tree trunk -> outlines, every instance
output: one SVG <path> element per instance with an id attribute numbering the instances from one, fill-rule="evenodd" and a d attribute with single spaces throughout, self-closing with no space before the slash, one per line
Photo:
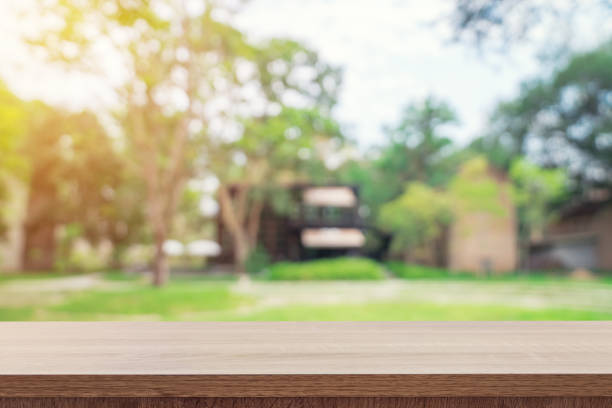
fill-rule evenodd
<path id="1" fill-rule="evenodd" d="M 240 234 L 238 236 L 234 236 L 234 261 L 236 272 L 240 275 L 246 275 L 246 262 L 251 251 L 251 249 L 247 238 L 244 235 Z"/>
<path id="2" fill-rule="evenodd" d="M 228 231 L 232 238 L 233 246 L 234 266 L 238 274 L 243 275 L 246 273 L 245 266 L 250 250 L 248 232 L 245 225 L 246 205 L 246 190 L 242 189 L 237 193 L 238 197 L 236 199 L 237 203 L 234 205 L 232 195 L 226 185 L 221 185 L 218 191 L 221 218 Z"/>
<path id="3" fill-rule="evenodd" d="M 25 271 L 49 271 L 53 269 L 55 265 L 56 242 L 55 233 L 55 223 L 47 222 L 36 225 L 26 225 L 25 229 L 25 236 L 22 257 L 22 264 Z"/>
<path id="4" fill-rule="evenodd" d="M 169 273 L 166 254 L 163 247 L 168 235 L 168 220 L 164 219 L 165 213 L 163 210 L 163 203 L 164 197 L 158 192 L 150 192 L 150 199 L 148 215 L 149 225 L 151 225 L 153 230 L 154 246 L 155 251 L 152 265 L 153 279 L 153 284 L 159 287 L 165 285 L 169 277 Z"/>
<path id="5" fill-rule="evenodd" d="M 518 242 L 519 252 L 519 267 L 524 271 L 528 271 L 531 269 L 530 260 L 530 254 L 529 254 L 531 235 L 531 229 L 526 225 L 523 231 L 519 231 L 518 237 L 519 243 Z"/>
<path id="6" fill-rule="evenodd" d="M 112 242 L 111 266 L 112 269 L 117 270 L 121 270 L 124 268 L 124 264 L 123 260 L 125 253 L 127 249 L 127 245 L 117 242 Z"/>
<path id="7" fill-rule="evenodd" d="M 167 257 L 164 251 L 163 246 L 165 239 L 164 234 L 156 234 L 155 243 L 155 253 L 153 263 L 153 284 L 158 287 L 164 286 L 167 282 L 169 277 L 169 270 L 168 266 Z"/>
<path id="8" fill-rule="evenodd" d="M 185 167 L 185 147 L 187 143 L 190 114 L 185 115 L 181 123 L 172 135 L 170 149 L 158 142 L 163 139 L 163 130 L 158 123 L 149 121 L 152 115 L 146 113 L 143 108 L 137 108 L 135 112 L 128 117 L 131 122 L 130 127 L 134 129 L 133 139 L 140 153 L 143 176 L 147 186 L 148 208 L 147 220 L 153 231 L 155 243 L 155 252 L 153 262 L 153 283 L 157 286 L 162 286 L 168 281 L 169 271 L 167 257 L 163 250 L 163 245 L 171 232 L 172 222 L 183 185 L 188 176 Z M 159 165 L 159 159 L 161 152 L 168 150 L 168 167 Z M 154 99 L 148 90 L 149 101 Z"/>
<path id="9" fill-rule="evenodd" d="M 56 223 L 53 212 L 48 209 L 53 207 L 51 201 L 51 193 L 32 184 L 30 187 L 30 194 L 28 199 L 26 216 L 24 224 L 24 243 L 22 253 L 22 265 L 25 271 L 48 271 L 54 268 L 55 264 L 56 246 L 56 237 L 55 233 Z"/>
<path id="10" fill-rule="evenodd" d="M 259 232 L 261 217 L 263 210 L 264 206 L 264 202 L 262 200 L 258 200 L 252 203 L 251 208 L 249 215 L 247 229 L 248 237 L 250 246 L 253 250 L 257 247 L 257 243 Z"/>
<path id="11" fill-rule="evenodd" d="M 238 274 L 243 275 L 246 273 L 246 262 L 252 250 L 256 249 L 257 243 L 257 239 L 260 226 L 261 215 L 265 205 L 264 200 L 255 200 L 249 203 L 247 186 L 238 186 L 236 193 L 232 195 L 227 187 L 223 185 L 218 190 L 221 220 L 232 238 L 233 244 L 234 266 Z"/>

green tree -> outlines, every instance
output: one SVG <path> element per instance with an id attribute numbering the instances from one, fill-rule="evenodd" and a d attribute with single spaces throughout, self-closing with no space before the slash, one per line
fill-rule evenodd
<path id="1" fill-rule="evenodd" d="M 420 102 L 412 103 L 405 107 L 397 124 L 385 127 L 384 130 L 388 138 L 388 145 L 383 150 L 377 165 L 383 172 L 396 175 L 398 182 L 404 183 L 411 180 L 417 180 L 429 184 L 437 184 L 439 165 L 444 157 L 445 150 L 453 143 L 444 133 L 446 127 L 457 123 L 457 118 L 453 109 L 445 102 L 430 96 Z"/>
<path id="2" fill-rule="evenodd" d="M 168 263 L 162 246 L 171 232 L 172 223 L 185 183 L 193 173 L 195 160 L 208 140 L 208 119 L 205 107 L 232 92 L 232 84 L 236 74 L 235 63 L 240 57 L 252 55 L 252 48 L 246 42 L 240 32 L 213 17 L 220 6 L 215 2 L 199 3 L 163 0 L 154 3 L 144 0 L 127 1 L 113 0 L 87 0 L 79 2 L 65 1 L 41 3 L 42 13 L 48 13 L 64 24 L 45 29 L 35 44 L 43 46 L 53 59 L 67 62 L 72 69 L 87 69 L 101 57 L 98 51 L 102 43 L 116 63 L 116 69 L 122 71 L 125 79 L 115 90 L 121 105 L 117 117 L 131 158 L 135 164 L 146 187 L 147 227 L 152 232 L 155 249 L 153 264 L 154 283 L 161 286 L 168 280 Z"/>
<path id="3" fill-rule="evenodd" d="M 100 202 L 98 221 L 95 226 L 98 239 L 103 238 L 109 240 L 112 245 L 111 267 L 117 269 L 123 267 L 124 256 L 130 245 L 150 240 L 150 233 L 147 228 L 145 208 L 142 204 L 146 196 L 146 188 L 141 181 L 140 174 L 128 164 L 130 159 L 125 152 L 118 151 L 112 161 L 116 164 L 116 168 L 109 170 L 114 173 L 113 185 L 108 185 L 103 189 L 105 200 Z"/>
<path id="4" fill-rule="evenodd" d="M 265 128 L 269 118 L 279 115 L 285 105 L 310 108 L 314 105 L 326 115 L 333 104 L 338 85 L 339 70 L 319 62 L 316 54 L 291 41 L 273 40 L 259 46 L 250 45 L 239 31 L 215 18 L 218 11 L 229 11 L 219 3 L 211 1 L 202 3 L 162 0 L 152 3 L 148 1 L 87 0 L 83 2 L 60 1 L 44 9 L 65 24 L 45 30 L 36 44 L 41 45 L 57 60 L 67 61 L 73 69 L 97 60 L 96 51 L 103 43 L 125 74 L 125 81 L 115 89 L 122 105 L 118 117 L 130 155 L 139 169 L 147 191 L 147 221 L 155 243 L 154 283 L 159 286 L 166 282 L 168 275 L 167 259 L 162 247 L 169 235 L 185 182 L 201 170 L 203 160 L 212 161 L 222 156 L 219 146 L 225 144 L 228 135 L 218 134 L 219 127 L 225 128 L 235 117 L 259 117 Z M 255 125 L 245 122 L 245 133 L 253 132 Z M 263 106 L 267 107 L 264 113 L 255 112 Z M 303 76 L 309 88 L 301 86 Z M 261 93 L 268 104 L 261 101 Z"/>
<path id="5" fill-rule="evenodd" d="M 25 133 L 27 125 L 27 117 L 26 104 L 16 96 L 0 81 L 0 171 L 7 172 L 13 172 L 23 164 L 18 155 L 18 147 Z"/>
<path id="6" fill-rule="evenodd" d="M 399 196 L 408 182 L 417 181 L 433 186 L 443 186 L 450 178 L 456 165 L 455 154 L 451 150 L 452 143 L 449 137 L 445 135 L 446 128 L 457 123 L 456 115 L 449 105 L 432 97 L 427 97 L 422 101 L 409 104 L 403 109 L 401 117 L 397 124 L 383 128 L 388 138 L 386 142 L 373 157 L 347 163 L 340 176 L 343 181 L 355 183 L 361 186 L 361 196 L 375 218 L 379 206 Z"/>
<path id="7" fill-rule="evenodd" d="M 109 231 L 113 226 L 108 215 L 109 208 L 114 207 L 113 194 L 120 182 L 122 163 L 105 130 L 94 115 L 88 112 L 72 113 L 49 107 L 40 103 L 33 103 L 29 106 L 28 127 L 20 153 L 28 166 L 26 181 L 29 190 L 24 229 L 24 246 L 22 256 L 23 268 L 30 270 L 49 270 L 55 266 L 57 253 L 56 231 L 58 226 L 74 225 L 72 237 L 82 236 L 93 242 L 109 237 Z M 66 243 L 63 255 L 67 257 L 70 246 Z"/>
<path id="8" fill-rule="evenodd" d="M 532 34 L 538 31 L 541 36 L 543 29 L 556 30 L 556 36 L 567 42 L 571 37 L 576 22 L 580 16 L 588 15 L 601 17 L 603 22 L 612 12 L 612 3 L 608 0 L 600 0 L 538 1 L 512 0 L 454 0 L 455 6 L 453 11 L 450 15 L 450 22 L 454 33 L 455 39 L 474 44 L 480 48 L 485 47 L 501 50 L 505 50 L 512 45 L 537 39 Z M 559 35 L 559 31 L 563 31 L 564 35 Z"/>
<path id="9" fill-rule="evenodd" d="M 7 183 L 7 177 L 23 176 L 24 162 L 19 154 L 19 147 L 23 140 L 27 124 L 27 116 L 25 103 L 20 100 L 0 81 L 0 204 L 9 198 L 9 193 Z M 5 210 L 0 210 L 0 239 L 6 227 L 5 220 L 12 215 L 5 213 Z"/>
<path id="10" fill-rule="evenodd" d="M 321 60 L 317 53 L 294 41 L 281 39 L 272 39 L 258 46 L 248 61 L 254 65 L 251 75 L 240 80 L 237 85 L 244 86 L 254 82 L 258 84 L 255 106 L 264 108 L 248 116 L 238 115 L 230 117 L 239 128 L 239 135 L 233 140 L 225 140 L 210 148 L 208 162 L 212 163 L 214 174 L 222 181 L 218 193 L 222 222 L 232 238 L 237 270 L 242 273 L 249 254 L 256 249 L 261 213 L 266 205 L 271 205 L 278 211 L 287 211 L 291 208 L 289 195 L 285 187 L 291 182 L 317 179 L 325 175 L 323 162 L 326 144 L 339 143 L 342 137 L 338 124 L 331 118 L 331 111 L 336 102 L 341 80 L 341 71 Z M 240 100 L 236 101 L 253 107 L 253 100 Z"/>
<path id="11" fill-rule="evenodd" d="M 452 213 L 447 196 L 443 193 L 435 190 L 420 182 L 413 182 L 408 184 L 403 194 L 394 200 L 383 205 L 378 216 L 378 226 L 383 230 L 394 235 L 390 250 L 404 254 L 406 260 L 410 259 L 411 251 L 428 244 L 440 235 L 443 227 L 452 221 Z"/>
<path id="12" fill-rule="evenodd" d="M 488 136 L 478 141 L 476 148 L 489 155 L 492 161 L 507 169 L 516 158 L 526 155 L 537 164 L 546 167 L 557 167 L 566 169 L 575 189 L 581 192 L 594 186 L 611 187 L 612 183 L 612 102 L 610 96 L 612 89 L 612 43 L 608 43 L 592 51 L 575 55 L 562 67 L 551 76 L 529 82 L 523 85 L 520 96 L 515 100 L 503 103 L 498 108 L 492 118 Z"/>
<path id="13" fill-rule="evenodd" d="M 454 214 L 457 215 L 464 213 L 477 212 L 485 212 L 496 215 L 503 216 L 507 216 L 506 211 L 500 202 L 500 196 L 503 192 L 500 188 L 499 178 L 505 178 L 504 174 L 496 175 L 497 171 L 492 168 L 486 158 L 482 156 L 476 156 L 463 163 L 453 179 L 449 184 L 448 189 L 449 199 L 452 204 Z"/>
<path id="14" fill-rule="evenodd" d="M 331 119 L 322 115 L 319 111 L 288 108 L 284 108 L 278 115 L 264 118 L 245 119 L 243 135 L 239 140 L 226 146 L 227 152 L 234 156 L 234 160 L 228 159 L 219 164 L 217 174 L 221 175 L 222 183 L 218 191 L 222 222 L 232 237 L 236 267 L 239 272 L 244 272 L 245 263 L 250 253 L 256 249 L 261 215 L 265 205 L 271 205 L 278 211 L 289 211 L 291 204 L 286 185 L 292 182 L 311 180 L 312 167 L 323 160 L 317 150 L 318 144 L 323 141 L 341 136 L 338 125 Z M 220 154 L 219 158 L 228 156 Z"/>
<path id="15" fill-rule="evenodd" d="M 568 181 L 566 173 L 563 169 L 545 169 L 523 159 L 519 159 L 512 163 L 509 174 L 513 182 L 514 200 L 518 207 L 519 219 L 519 236 L 521 252 L 522 266 L 527 268 L 529 243 L 534 238 L 541 237 L 545 226 L 553 218 L 555 214 L 553 205 L 563 199 L 567 193 Z"/>
<path id="16" fill-rule="evenodd" d="M 395 124 L 384 128 L 387 138 L 386 143 L 370 156 L 363 159 L 350 161 L 343 166 L 338 176 L 342 182 L 357 184 L 360 188 L 360 197 L 365 209 L 366 216 L 373 224 L 377 224 L 380 207 L 399 197 L 403 192 L 407 183 L 417 181 L 430 186 L 441 187 L 446 185 L 463 159 L 464 153 L 460 151 L 453 151 L 451 139 L 446 135 L 447 129 L 457 123 L 457 117 L 452 108 L 446 103 L 430 96 L 421 101 L 408 104 L 403 110 L 399 121 Z M 384 230 L 371 229 L 367 235 L 367 247 L 374 254 L 383 255 L 390 237 Z"/>

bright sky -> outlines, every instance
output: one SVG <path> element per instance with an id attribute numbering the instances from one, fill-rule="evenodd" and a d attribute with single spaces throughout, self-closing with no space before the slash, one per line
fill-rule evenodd
<path id="1" fill-rule="evenodd" d="M 357 139 L 363 148 L 378 143 L 382 136 L 382 124 L 394 122 L 403 104 L 431 94 L 446 100 L 457 110 L 462 123 L 452 134 L 459 143 L 466 143 L 483 128 L 489 113 L 499 100 L 515 94 L 521 81 L 539 72 L 541 67 L 535 57 L 537 49 L 527 46 L 516 49 L 508 55 L 485 59 L 469 46 L 449 43 L 448 27 L 443 24 L 433 26 L 429 24 L 449 12 L 452 0 L 430 0 L 426 2 L 417 0 L 250 0 L 240 14 L 235 17 L 235 23 L 255 39 L 278 36 L 294 38 L 319 51 L 325 60 L 344 67 L 344 84 L 336 115 L 349 135 Z M 22 50 L 16 34 L 25 28 L 13 13 L 18 3 L 23 5 L 26 0 L 0 0 L 0 76 L 23 98 L 37 98 L 74 107 L 106 105 L 112 102 L 103 84 L 94 82 L 83 76 L 67 76 L 30 61 Z M 611 27 L 605 32 L 585 32 L 583 43 L 589 46 L 602 42 L 612 31 Z"/>
<path id="2" fill-rule="evenodd" d="M 288 36 L 301 40 L 321 53 L 326 60 L 345 68 L 344 86 L 336 113 L 348 132 L 364 145 L 376 144 L 382 136 L 381 126 L 396 120 L 402 105 L 431 94 L 449 101 L 458 113 L 462 122 L 455 135 L 459 142 L 468 139 L 483 125 L 487 114 L 499 98 L 513 94 L 520 79 L 535 71 L 535 61 L 524 58 L 520 61 L 509 58 L 503 64 L 483 60 L 472 48 L 448 43 L 449 29 L 442 25 L 434 26 L 430 24 L 449 11 L 450 2 L 442 0 L 423 1 L 415 0 L 379 0 L 375 2 L 367 0 L 285 0 L 281 2 L 273 0 L 257 0 L 252 2 L 238 18 L 238 24 L 255 37 Z"/>

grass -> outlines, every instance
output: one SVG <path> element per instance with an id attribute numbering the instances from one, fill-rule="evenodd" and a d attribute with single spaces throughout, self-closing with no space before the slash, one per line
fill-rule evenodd
<path id="1" fill-rule="evenodd" d="M 227 320 L 256 321 L 423 321 L 497 320 L 612 320 L 612 313 L 608 312 L 586 311 L 558 308 L 537 310 L 521 307 L 493 305 L 484 307 L 480 305 L 460 304 L 447 305 L 431 303 L 390 302 L 343 305 L 294 305 L 269 309 L 240 316 L 227 316 Z"/>
<path id="2" fill-rule="evenodd" d="M 0 284 L 13 281 L 35 280 L 64 277 L 71 276 L 82 275 L 80 274 L 71 273 L 49 272 L 37 271 L 18 273 L 10 272 L 6 272 L 0 271 Z"/>
<path id="3" fill-rule="evenodd" d="M 556 282 L 554 283 L 567 282 L 572 282 L 568 272 L 564 271 L 515 271 L 511 273 L 486 276 L 475 275 L 469 272 L 453 271 L 443 268 L 422 265 L 408 264 L 396 261 L 385 262 L 386 269 L 394 276 L 401 279 L 418 280 L 470 281 L 487 282 L 528 282 L 534 284 Z M 612 279 L 604 272 L 595 272 L 600 277 L 598 282 L 605 283 L 612 283 Z"/>
<path id="4" fill-rule="evenodd" d="M 405 279 L 435 279 L 452 277 L 453 278 L 467 278 L 472 276 L 464 273 L 452 273 L 447 269 L 421 265 L 407 264 L 395 261 L 386 262 L 386 267 L 394 276 Z"/>
<path id="5" fill-rule="evenodd" d="M 114 271 L 108 271 L 104 273 L 105 279 L 109 281 L 128 282 L 132 282 L 137 281 L 142 279 L 142 276 L 134 273 L 126 273 L 121 271 L 117 271 L 113 270 Z"/>
<path id="6" fill-rule="evenodd" d="M 122 291 L 110 290 L 102 290 L 88 291 L 69 298 L 63 303 L 50 307 L 49 311 L 53 314 L 64 316 L 70 320 L 88 320 L 103 315 L 109 318 L 131 315 L 156 316 L 164 320 L 174 320 L 191 313 L 212 312 L 234 309 L 242 304 L 248 304 L 248 298 L 231 293 L 228 285 L 211 283 L 203 285 L 180 281 L 171 283 L 163 289 L 152 287 L 147 284 L 131 287 Z"/>
<path id="7" fill-rule="evenodd" d="M 255 280 L 248 283 L 236 281 L 231 277 L 207 277 L 191 275 L 176 275 L 165 288 L 153 288 L 144 277 L 113 272 L 86 276 L 48 275 L 23 275 L 0 280 L 0 321 L 71 320 L 185 320 L 189 321 L 218 320 L 234 321 L 301 320 L 600 320 L 612 320 L 612 280 L 577 281 L 560 277 L 515 275 L 484 279 L 449 276 L 445 272 L 411 267 L 390 269 L 397 275 L 399 270 L 406 279 L 380 279 L 384 273 L 378 265 L 358 259 L 341 261 L 329 260 L 306 263 L 316 272 L 308 272 L 289 264 L 276 279 L 287 278 L 286 271 L 291 271 L 290 280 Z M 294 281 L 313 276 L 320 279 L 334 279 L 358 276 L 362 280 L 348 281 Z M 328 272 L 333 265 L 341 265 L 345 269 Z"/>
<path id="8" fill-rule="evenodd" d="M 312 261 L 296 263 L 297 262 L 283 262 L 272 265 L 265 274 L 264 278 L 270 280 L 334 280 L 379 280 L 385 278 L 384 269 L 377 263 L 371 260 L 363 258 L 335 258 L 333 259 L 323 259 Z"/>
<path id="9" fill-rule="evenodd" d="M 35 312 L 34 308 L 30 307 L 0 307 L 0 321 L 26 321 L 35 320 Z"/>

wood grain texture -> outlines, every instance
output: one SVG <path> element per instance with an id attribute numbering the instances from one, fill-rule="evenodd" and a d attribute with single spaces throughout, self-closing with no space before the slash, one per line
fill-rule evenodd
<path id="1" fill-rule="evenodd" d="M 612 396 L 612 375 L 591 374 L 566 375 L 540 374 L 535 375 L 505 374 L 476 374 L 396 375 L 219 375 L 205 376 L 191 375 L 187 376 L 175 375 L 99 375 L 79 376 L 53 375 L 31 376 L 0 376 L 0 397 L 94 397 L 98 396 L 117 397 L 162 397 L 167 396 L 190 397 L 328 397 L 364 397 L 368 396 L 385 397 L 483 396 Z"/>
<path id="2" fill-rule="evenodd" d="M 609 408 L 612 404 L 612 398 L 561 398 L 557 397 L 545 398 L 493 398 L 473 397 L 471 398 L 141 398 L 62 398 L 50 399 L 42 398 L 0 399 L 0 408 L 182 408 Z"/>
<path id="3" fill-rule="evenodd" d="M 250 323 L 144 323 L 128 322 L 106 323 L 0 323 L 0 374 L 150 374 L 395 374 L 596 374 L 612 374 L 612 322 L 324 322 L 310 323 L 272 322 Z"/>
<path id="4" fill-rule="evenodd" d="M 80 396 L 129 397 L 310 397 L 340 396 L 349 397 L 519 396 L 612 396 L 612 322 L 435 322 L 201 323 L 82 323 L 47 322 L 43 323 L 0 323 L 0 397 L 76 397 Z"/>

